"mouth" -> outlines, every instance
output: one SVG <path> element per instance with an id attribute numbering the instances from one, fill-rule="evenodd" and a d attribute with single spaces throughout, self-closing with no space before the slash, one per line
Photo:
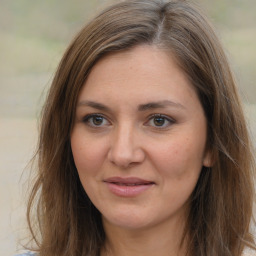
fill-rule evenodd
<path id="1" fill-rule="evenodd" d="M 110 183 L 115 184 L 121 186 L 134 186 L 147 185 L 154 184 L 152 183 L 124 183 L 112 182 Z"/>
<path id="2" fill-rule="evenodd" d="M 114 194 L 118 196 L 125 197 L 134 197 L 139 195 L 155 185 L 155 182 L 142 179 L 134 177 L 125 178 L 117 177 L 112 177 L 104 180 L 109 190 Z"/>

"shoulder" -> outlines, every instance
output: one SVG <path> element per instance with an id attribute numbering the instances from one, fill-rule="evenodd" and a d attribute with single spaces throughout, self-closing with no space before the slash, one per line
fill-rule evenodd
<path id="1" fill-rule="evenodd" d="M 247 249 L 243 252 L 242 256 L 256 256 L 256 251 L 251 249 Z"/>
<path id="2" fill-rule="evenodd" d="M 25 252 L 19 254 L 14 255 L 16 256 L 39 256 L 37 254 L 29 251 Z"/>

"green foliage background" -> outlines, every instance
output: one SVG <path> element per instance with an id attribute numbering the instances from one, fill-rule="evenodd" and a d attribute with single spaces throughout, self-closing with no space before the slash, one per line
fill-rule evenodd
<path id="1" fill-rule="evenodd" d="M 74 0 L 70 1 L 64 0 L 0 0 L 0 116 L 6 118 L 33 118 L 38 117 L 44 93 L 49 85 L 55 70 L 62 54 L 74 35 L 88 19 L 110 2 L 110 0 Z M 195 2 L 201 5 L 216 27 L 237 76 L 240 88 L 245 102 L 256 105 L 256 0 L 197 0 Z"/>

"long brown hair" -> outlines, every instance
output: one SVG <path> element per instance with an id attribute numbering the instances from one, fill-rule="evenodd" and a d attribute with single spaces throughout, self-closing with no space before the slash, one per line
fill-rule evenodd
<path id="1" fill-rule="evenodd" d="M 126 50 L 140 44 L 154 45 L 170 52 L 195 88 L 204 109 L 208 125 L 208 139 L 207 144 L 212 153 L 214 164 L 212 168 L 203 168 L 196 187 L 190 199 L 191 206 L 184 235 L 189 237 L 188 252 L 194 256 L 240 256 L 245 246 L 254 247 L 254 242 L 249 231 L 254 197 L 254 186 L 253 181 L 255 165 L 247 129 L 232 73 L 225 55 L 212 27 L 204 16 L 187 1 L 139 0 L 126 0 L 111 6 L 96 17 L 80 31 L 64 54 L 54 78 L 45 103 L 42 116 L 39 144 L 37 153 L 38 169 L 37 179 L 33 187 L 29 202 L 27 215 L 32 238 L 37 244 L 40 256 L 67 256 L 98 255 L 105 239 L 105 235 L 101 221 L 101 215 L 88 198 L 80 182 L 71 152 L 70 139 L 78 95 L 93 65 L 103 56 L 113 52 Z M 36 222 L 31 221 L 33 209 L 37 210 Z"/>

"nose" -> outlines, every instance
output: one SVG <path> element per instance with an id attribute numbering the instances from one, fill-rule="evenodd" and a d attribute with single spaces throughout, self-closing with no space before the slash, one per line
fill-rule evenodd
<path id="1" fill-rule="evenodd" d="M 138 134 L 135 129 L 126 125 L 126 126 L 121 127 L 114 132 L 113 133 L 110 144 L 110 148 L 108 154 L 108 158 L 110 162 L 121 168 L 127 168 L 131 166 L 131 165 L 138 164 L 143 162 L 145 158 L 145 153 L 143 149 L 141 141 Z"/>

